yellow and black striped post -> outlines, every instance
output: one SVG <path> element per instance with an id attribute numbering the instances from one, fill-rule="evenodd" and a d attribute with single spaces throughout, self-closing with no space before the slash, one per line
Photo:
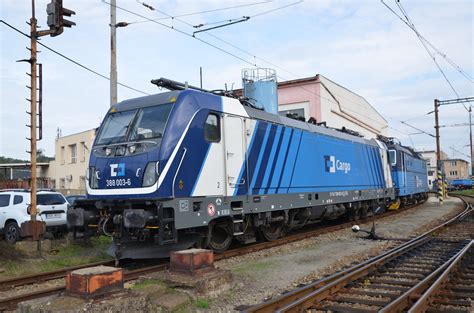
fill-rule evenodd
<path id="1" fill-rule="evenodd" d="M 448 183 L 446 179 L 444 179 L 444 185 L 443 183 L 444 190 L 443 188 L 444 194 L 444 198 L 448 198 Z"/>
<path id="2" fill-rule="evenodd" d="M 443 183 L 442 174 L 441 170 L 438 170 L 437 173 L 437 177 L 438 195 L 439 203 L 442 204 L 444 199 L 444 194 L 443 190 L 444 185 Z"/>

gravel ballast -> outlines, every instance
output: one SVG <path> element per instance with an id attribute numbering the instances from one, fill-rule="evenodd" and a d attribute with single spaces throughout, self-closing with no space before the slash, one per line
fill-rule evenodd
<path id="1" fill-rule="evenodd" d="M 285 291 L 293 289 L 300 284 L 307 283 L 333 273 L 354 263 L 367 259 L 401 243 L 397 238 L 403 240 L 416 236 L 448 219 L 463 208 L 462 202 L 456 198 L 448 198 L 441 207 L 436 198 L 430 197 L 425 203 L 419 206 L 376 221 L 376 232 L 379 236 L 392 239 L 377 241 L 364 239 L 365 234 L 360 232 L 356 234 L 349 228 L 296 242 L 216 262 L 217 267 L 231 270 L 235 276 L 236 286 L 228 295 L 223 295 L 213 302 L 211 310 L 230 311 L 241 305 L 253 305 L 280 294 Z M 370 230 L 372 223 L 360 224 L 361 229 Z"/>

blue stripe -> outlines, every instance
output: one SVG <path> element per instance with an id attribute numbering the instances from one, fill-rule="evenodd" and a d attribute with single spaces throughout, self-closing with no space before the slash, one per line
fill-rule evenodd
<path id="1" fill-rule="evenodd" d="M 277 189 L 275 192 L 275 193 L 279 193 L 279 189 L 281 188 L 282 180 L 283 179 L 286 166 L 288 160 L 289 152 L 292 142 L 293 135 L 295 131 L 294 129 L 291 129 L 290 135 L 287 144 L 287 149 L 285 155 L 285 156 L 281 169 L 281 171 L 277 185 Z"/>
<path id="2" fill-rule="evenodd" d="M 285 182 L 288 178 L 287 188 L 285 192 L 289 192 L 289 190 L 291 187 L 292 179 L 293 181 L 294 170 L 297 162 L 296 162 L 298 155 L 301 143 L 303 136 L 303 131 L 301 130 L 295 130 L 295 132 L 299 132 L 299 139 L 295 140 L 296 144 L 295 143 L 295 147 L 297 143 L 297 149 L 291 148 L 293 149 L 290 149 L 291 154 L 289 158 L 293 163 L 292 167 L 291 165 L 291 170 L 286 170 L 285 168 Z M 296 135 L 296 138 L 298 138 L 298 135 Z"/>
<path id="3" fill-rule="evenodd" d="M 263 141 L 261 147 L 256 165 L 254 171 L 252 171 L 252 181 L 250 185 L 250 193 L 253 193 L 253 189 L 255 185 L 257 178 L 258 168 L 259 170 L 263 157 L 263 156 L 268 139 L 268 138 L 270 134 L 271 125 L 267 123 L 265 133 Z"/>
<path id="4" fill-rule="evenodd" d="M 264 151 L 262 160 L 260 166 L 258 170 L 258 175 L 254 187 L 258 195 L 259 191 L 259 190 L 262 186 L 262 182 L 264 178 L 268 164 L 269 159 L 273 146 L 275 139 L 276 131 L 279 127 L 276 125 L 271 125 L 268 140 Z"/>
<path id="5" fill-rule="evenodd" d="M 288 151 L 289 143 L 290 138 L 292 133 L 292 129 L 288 128 L 284 128 L 282 132 L 281 143 L 278 149 L 278 158 L 274 165 L 271 173 L 269 191 L 267 188 L 267 192 L 271 194 L 276 193 L 279 186 L 280 181 L 284 163 L 286 160 Z"/>
<path id="6" fill-rule="evenodd" d="M 276 163 L 280 155 L 279 153 L 285 129 L 283 126 L 278 126 L 277 133 L 275 136 L 274 145 L 273 145 L 271 154 L 269 160 L 270 164 L 268 164 L 264 179 L 262 185 L 263 194 L 264 193 L 268 193 L 268 190 L 270 186 L 271 188 L 271 184 L 273 173 L 275 169 Z"/>

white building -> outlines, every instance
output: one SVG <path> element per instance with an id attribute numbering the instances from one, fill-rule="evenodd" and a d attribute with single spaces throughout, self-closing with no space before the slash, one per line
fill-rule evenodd
<path id="1" fill-rule="evenodd" d="M 50 162 L 50 164 L 47 175 L 51 180 L 53 187 L 64 194 L 85 194 L 85 177 L 88 166 L 90 151 L 94 141 L 96 133 L 96 129 L 92 129 L 79 133 L 57 138 L 55 144 L 55 160 Z"/>
<path id="2" fill-rule="evenodd" d="M 433 184 L 437 179 L 437 160 L 436 151 L 434 150 L 425 150 L 421 151 L 418 151 L 421 155 L 426 161 L 427 163 L 428 177 L 428 181 L 429 189 L 433 189 Z M 441 152 L 441 160 L 447 159 L 447 154 L 442 151 Z"/>

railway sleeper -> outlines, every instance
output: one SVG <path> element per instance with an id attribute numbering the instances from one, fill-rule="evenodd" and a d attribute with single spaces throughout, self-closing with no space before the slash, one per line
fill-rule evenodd
<path id="1" fill-rule="evenodd" d="M 388 298 L 393 299 L 397 298 L 401 293 L 401 291 L 389 290 L 381 290 L 379 289 L 374 291 L 366 290 L 371 288 L 369 287 L 371 286 L 364 288 L 363 290 L 357 289 L 349 289 L 348 292 L 358 295 L 365 296 L 377 297 L 380 296 Z"/>
<path id="2" fill-rule="evenodd" d="M 330 305 L 320 309 L 323 310 L 327 310 L 331 312 L 342 312 L 361 313 L 375 313 L 379 311 L 379 309 L 377 308 L 371 309 L 355 308 L 351 306 L 334 305 Z"/>

